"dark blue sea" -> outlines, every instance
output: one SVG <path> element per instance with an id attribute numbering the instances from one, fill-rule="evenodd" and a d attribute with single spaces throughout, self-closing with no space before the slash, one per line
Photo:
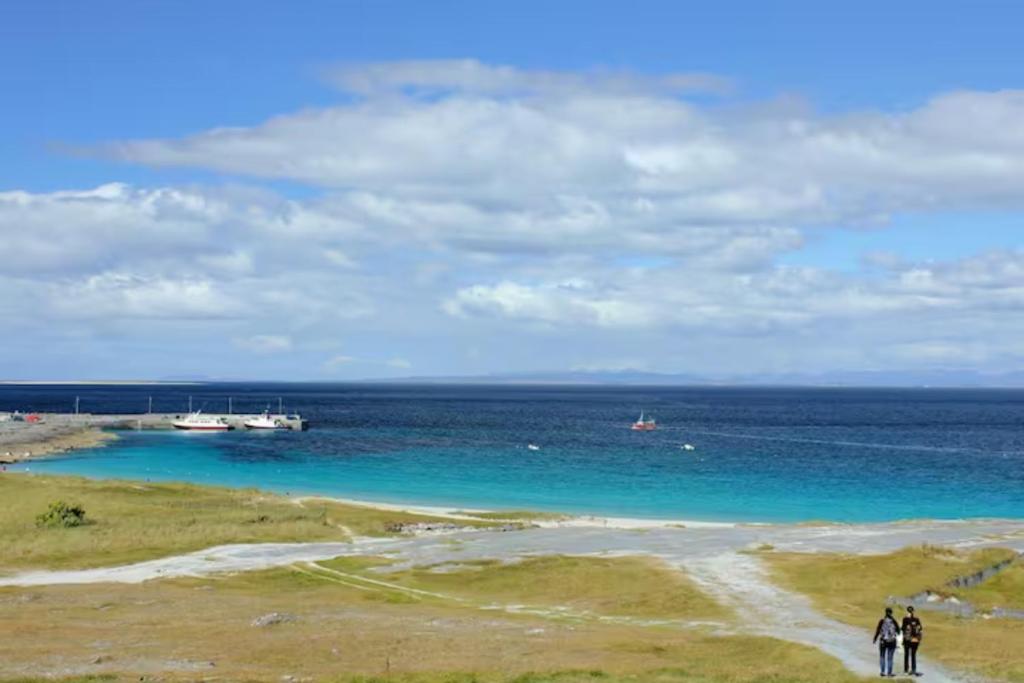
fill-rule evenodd
<path id="1" fill-rule="evenodd" d="M 211 384 L 191 386 L 0 386 L 0 410 L 71 411 L 78 395 L 83 413 L 145 412 L 151 395 L 154 411 L 186 411 L 189 397 L 207 412 L 227 412 L 227 397 L 232 397 L 235 412 L 257 412 L 282 400 L 286 411 L 301 413 L 311 424 L 307 432 L 202 434 L 125 431 L 115 445 L 18 466 L 36 472 L 245 486 L 295 494 L 321 494 L 378 501 L 495 509 L 534 509 L 613 516 L 727 521 L 790 522 L 812 520 L 859 522 L 916 518 L 1024 518 L 1024 390 L 919 389 L 365 385 L 344 384 Z M 637 434 L 628 428 L 642 410 L 658 419 L 658 431 Z"/>

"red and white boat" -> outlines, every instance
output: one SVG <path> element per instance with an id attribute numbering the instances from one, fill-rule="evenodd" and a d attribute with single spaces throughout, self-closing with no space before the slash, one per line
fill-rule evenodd
<path id="1" fill-rule="evenodd" d="M 635 431 L 652 431 L 656 429 L 656 423 L 654 419 L 649 417 L 645 419 L 644 413 L 642 411 L 637 421 L 632 424 L 631 429 Z"/>
<path id="2" fill-rule="evenodd" d="M 202 415 L 200 410 L 189 414 L 186 418 L 172 422 L 173 427 L 180 430 L 212 432 L 228 431 L 233 428 L 222 418 Z"/>

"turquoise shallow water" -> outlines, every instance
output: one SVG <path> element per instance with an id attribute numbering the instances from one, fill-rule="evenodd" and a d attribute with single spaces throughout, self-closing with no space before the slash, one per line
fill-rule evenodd
<path id="1" fill-rule="evenodd" d="M 280 492 L 322 494 L 381 501 L 489 508 L 523 508 L 619 516 L 736 521 L 875 521 L 895 519 L 993 517 L 1024 518 L 1024 392 L 997 391 L 650 388 L 370 387 L 319 385 L 233 385 L 183 389 L 163 388 L 156 409 L 185 400 L 185 391 L 212 406 L 232 394 L 239 409 L 257 409 L 280 394 L 313 422 L 310 432 L 204 434 L 125 432 L 114 446 L 28 464 L 30 471 L 259 487 Z M 84 389 L 71 387 L 16 394 L 6 387 L 0 393 L 0 410 L 18 404 L 45 409 Z M 138 404 L 151 389 L 92 389 L 83 400 L 114 413 Z M 633 433 L 627 427 L 642 407 L 656 415 L 662 427 L 654 433 Z M 682 443 L 694 443 L 696 451 L 681 450 Z"/>

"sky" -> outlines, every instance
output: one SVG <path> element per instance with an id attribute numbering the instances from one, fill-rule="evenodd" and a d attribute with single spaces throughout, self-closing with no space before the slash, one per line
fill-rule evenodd
<path id="1" fill-rule="evenodd" d="M 69 2 L 11 0 L 0 24 L 0 206 L 0 379 L 209 378 L 323 380 L 567 371 L 652 371 L 725 379 L 771 375 L 954 370 L 992 374 L 1024 370 L 1024 53 L 1018 45 L 1024 6 L 1011 2 L 396 2 Z"/>

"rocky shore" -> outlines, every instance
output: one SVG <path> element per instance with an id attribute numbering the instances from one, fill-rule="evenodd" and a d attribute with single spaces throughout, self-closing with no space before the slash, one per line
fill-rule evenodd
<path id="1" fill-rule="evenodd" d="M 97 447 L 117 438 L 115 434 L 65 418 L 65 419 L 44 417 L 42 422 L 34 423 L 10 420 L 0 422 L 0 464 L 10 464 L 35 457 L 66 452 L 77 449 Z"/>

